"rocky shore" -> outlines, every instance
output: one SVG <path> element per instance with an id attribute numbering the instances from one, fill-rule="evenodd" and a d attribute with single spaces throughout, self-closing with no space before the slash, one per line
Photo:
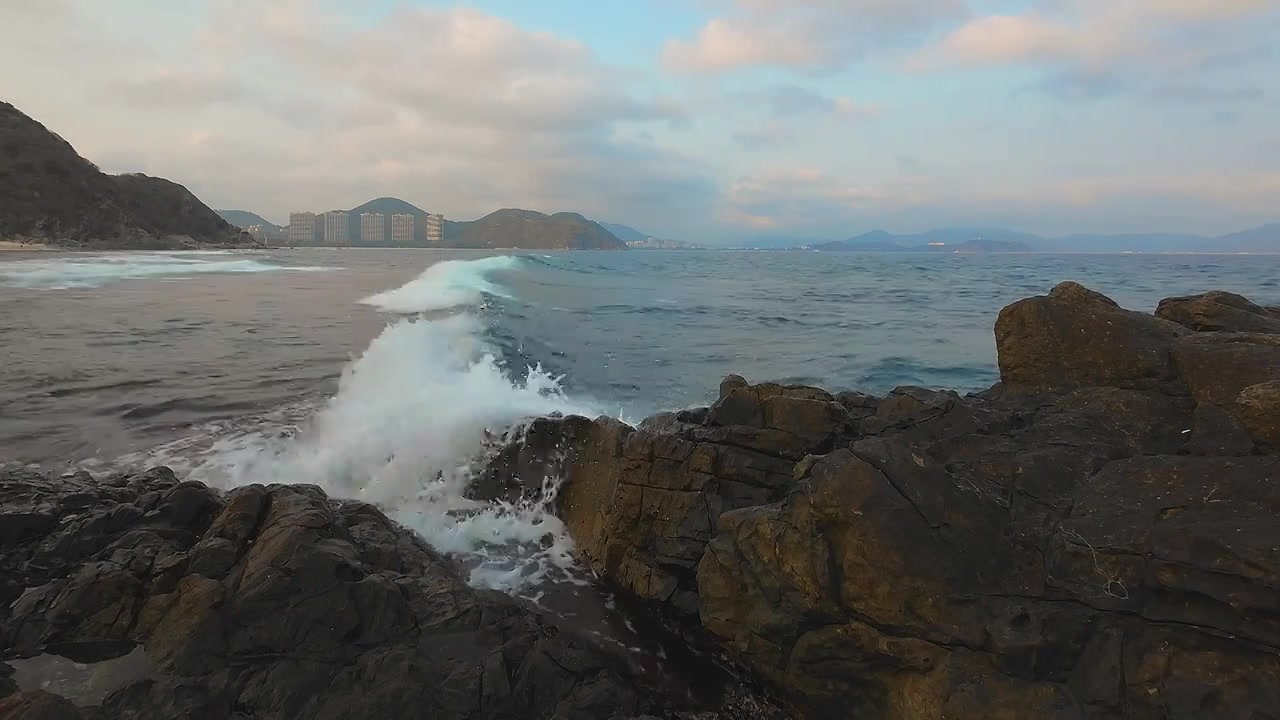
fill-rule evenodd
<path id="1" fill-rule="evenodd" d="M 162 470 L 106 478 L 0 473 L 0 661 L 0 718 L 511 718 L 774 717 L 932 719 L 1267 718 L 1280 710 L 1280 312 L 1224 292 L 1165 300 L 1154 315 L 1130 311 L 1072 282 L 1002 310 L 995 327 L 1002 382 L 975 396 L 906 386 L 881 397 L 726 378 L 712 407 L 652 417 L 635 429 L 612 419 L 538 419 L 490 461 L 475 493 L 507 498 L 541 492 L 546 474 L 565 475 L 555 502 L 585 565 L 677 632 L 722 649 L 725 663 L 766 690 L 782 710 L 730 692 L 713 707 L 690 705 L 635 667 L 513 598 L 466 587 L 452 564 L 370 505 L 333 500 L 311 486 L 248 486 L 223 495 Z M 78 702 L 20 684 L 21 663 L 56 655 L 87 664 L 137 656 L 147 661 L 117 688 Z"/>

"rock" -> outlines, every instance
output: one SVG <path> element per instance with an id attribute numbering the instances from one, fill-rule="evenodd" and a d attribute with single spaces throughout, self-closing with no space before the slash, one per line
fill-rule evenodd
<path id="1" fill-rule="evenodd" d="M 577 416 L 566 417 L 536 418 L 515 431 L 515 435 L 500 448 L 496 456 L 486 461 L 468 492 L 474 498 L 484 500 L 502 500 L 514 503 L 526 498 L 536 498 L 542 494 L 546 479 L 559 476 L 568 459 L 577 434 L 588 431 L 591 421 Z"/>
<path id="2" fill-rule="evenodd" d="M 594 571 L 642 599 L 657 601 L 679 615 L 696 614 L 694 569 L 713 535 L 718 518 L 724 511 L 771 502 L 783 496 L 793 486 L 793 465 L 808 454 L 826 452 L 856 436 L 849 413 L 832 395 L 816 388 L 770 384 L 744 385 L 731 376 L 723 386 L 724 396 L 708 410 L 702 426 L 669 418 L 648 422 L 637 432 L 610 420 L 596 420 L 593 428 L 578 435 L 561 493 L 561 514 L 580 553 Z"/>
<path id="3" fill-rule="evenodd" d="M 1160 302 L 1155 315 L 1197 331 L 1210 332 L 1239 332 L 1280 333 L 1280 316 L 1272 309 L 1262 307 L 1237 294 L 1219 291 L 1214 291 L 1195 296 L 1168 298 Z"/>
<path id="4" fill-rule="evenodd" d="M 1122 309 L 1109 298 L 1067 281 L 1057 286 L 1046 296 L 1025 299 L 1004 308 L 996 321 L 995 330 L 1001 379 L 1006 390 L 1064 390 L 1082 387 L 1106 387 L 1149 389 L 1170 385 L 1176 378 L 1170 355 L 1172 342 L 1190 331 L 1174 323 L 1145 314 Z"/>
<path id="5" fill-rule="evenodd" d="M 1249 717 L 1280 697 L 1276 584 L 1280 571 L 1271 551 L 1280 540 L 1272 518 L 1280 509 L 1280 495 L 1270 487 L 1280 474 L 1280 458 L 1135 457 L 1110 463 L 1094 475 L 1085 467 L 1074 483 L 1058 486 L 1062 510 L 1054 522 L 1029 522 L 1021 515 L 1042 513 L 1035 503 L 1012 502 L 995 478 L 980 486 L 943 468 L 924 451 L 891 438 L 872 438 L 818 460 L 793 494 L 778 503 L 726 512 L 697 570 L 701 621 L 742 661 L 825 717 L 1079 718 L 1120 716 L 1156 717 L 1174 707 L 1185 717 Z"/>
<path id="6" fill-rule="evenodd" d="M 719 387 L 719 399 L 723 399 L 727 397 L 737 390 L 747 387 L 748 383 L 742 376 L 734 374 L 729 374 L 721 383 Z"/>
<path id="7" fill-rule="evenodd" d="M 1262 447 L 1274 452 L 1280 452 L 1280 379 L 1247 387 L 1241 391 L 1236 400 L 1234 410 L 1251 437 Z"/>
<path id="8" fill-rule="evenodd" d="M 1192 454 L 1206 456 L 1240 456 L 1253 454 L 1254 446 L 1249 434 L 1235 417 L 1218 406 L 1207 403 L 1198 403 L 1195 409 L 1193 430 L 1188 437 L 1187 449 Z M 1236 414 L 1242 414 L 1238 409 Z"/>
<path id="9" fill-rule="evenodd" d="M 1280 379 L 1280 336 L 1254 333 L 1202 333 L 1180 339 L 1173 347 L 1173 356 L 1179 377 L 1195 399 L 1232 411 L 1238 397 L 1245 388 Z"/>
<path id="10" fill-rule="evenodd" d="M 368 504 L 335 502 L 312 486 L 250 486 L 223 496 L 195 483 L 176 483 L 168 473 L 114 478 L 95 483 L 4 471 L 0 473 L 0 508 L 11 498 L 75 505 L 79 493 L 97 494 L 86 514 L 65 513 L 34 537 L 28 533 L 0 549 L 0 566 L 17 599 L 0 606 L 0 654 L 28 656 L 52 651 L 82 662 L 124 655 L 137 643 L 144 645 L 156 673 L 108 695 L 94 717 L 439 718 L 595 717 L 671 710 L 599 649 L 559 631 L 507 596 L 470 589 L 447 561 Z M 59 699 L 25 692 L 4 700 L 4 717 L 75 717 Z"/>
<path id="11" fill-rule="evenodd" d="M 0 718 L 7 720 L 81 720 L 85 717 L 73 703 L 61 697 L 42 690 L 35 690 L 12 695 L 6 698 L 0 698 Z"/>

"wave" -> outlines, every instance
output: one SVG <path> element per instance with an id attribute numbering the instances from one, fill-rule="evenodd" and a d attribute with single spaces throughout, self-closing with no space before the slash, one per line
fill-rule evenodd
<path id="1" fill-rule="evenodd" d="M 56 259 L 38 259 L 0 262 L 0 286 L 34 289 L 69 289 L 94 288 L 121 281 L 175 277 L 188 277 L 198 274 L 218 273 L 319 272 L 334 269 L 324 267 L 288 266 L 251 258 L 236 258 L 228 251 L 191 251 L 156 254 L 129 253 L 106 255 L 60 257 Z"/>
<path id="2" fill-rule="evenodd" d="M 337 392 L 299 427 L 281 433 L 279 427 L 218 438 L 193 465 L 159 451 L 150 458 L 187 470 L 191 477 L 223 488 L 252 483 L 303 483 L 320 485 L 333 496 L 372 502 L 421 535 L 437 550 L 457 556 L 470 571 L 472 585 L 515 592 L 535 585 L 549 574 L 572 568 L 571 544 L 563 527 L 542 502 L 517 505 L 473 501 L 466 496 L 474 465 L 489 440 L 533 417 L 557 413 L 596 416 L 592 405 L 566 397 L 557 378 L 537 367 L 528 368 L 523 379 L 513 379 L 503 367 L 482 321 L 467 309 L 448 316 L 397 318 L 343 371 Z M 425 312 L 476 297 L 491 285 L 483 279 L 486 273 L 516 266 L 516 257 L 440 262 L 406 285 L 362 302 L 401 312 L 413 307 Z M 189 453 L 189 443 L 185 442 L 174 451 Z"/>
<path id="3" fill-rule="evenodd" d="M 393 313 L 412 314 L 451 309 L 481 303 L 485 294 L 508 298 L 512 297 L 505 290 L 488 279 L 490 273 L 518 269 L 525 260 L 520 256 L 495 256 L 476 260 L 457 260 L 443 261 L 429 267 L 417 278 L 401 287 L 365 298 L 359 302 Z"/>

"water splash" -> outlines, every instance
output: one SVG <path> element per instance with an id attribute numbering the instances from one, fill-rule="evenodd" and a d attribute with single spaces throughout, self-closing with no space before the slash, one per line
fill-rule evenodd
<path id="1" fill-rule="evenodd" d="M 472 584 L 512 592 L 536 584 L 550 573 L 572 567 L 572 545 L 561 522 L 548 510 L 558 479 L 548 479 L 542 498 L 522 503 L 482 502 L 466 497 L 474 464 L 489 438 L 503 434 L 529 418 L 557 413 L 596 416 L 594 406 L 565 396 L 558 379 L 534 366 L 520 380 L 510 376 L 485 338 L 485 325 L 472 312 L 395 319 L 343 373 L 338 390 L 312 417 L 284 434 L 257 429 L 216 439 L 197 462 L 184 466 L 162 450 L 151 457 L 187 470 L 189 477 L 223 488 L 252 483 L 304 483 L 320 485 L 333 496 L 371 501 L 423 536 L 435 549 L 457 556 L 471 571 Z M 515 257 L 439 263 L 400 289 L 381 294 L 387 307 L 433 309 L 444 298 L 473 291 L 472 302 L 480 302 L 490 285 L 484 274 L 514 266 Z"/>

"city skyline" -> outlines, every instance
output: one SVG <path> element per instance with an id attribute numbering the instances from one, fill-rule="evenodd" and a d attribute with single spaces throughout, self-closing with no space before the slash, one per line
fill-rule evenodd
<path id="1" fill-rule="evenodd" d="M 318 213 L 307 211 L 291 211 L 287 225 L 282 226 L 276 235 L 294 245 L 352 246 L 356 244 L 370 246 L 442 246 L 444 239 L 444 215 L 436 213 L 423 213 L 422 233 L 418 233 L 417 215 L 402 213 L 368 212 L 355 213 L 343 210 Z M 259 240 L 272 240 L 262 225 L 253 225 L 244 229 Z"/>

